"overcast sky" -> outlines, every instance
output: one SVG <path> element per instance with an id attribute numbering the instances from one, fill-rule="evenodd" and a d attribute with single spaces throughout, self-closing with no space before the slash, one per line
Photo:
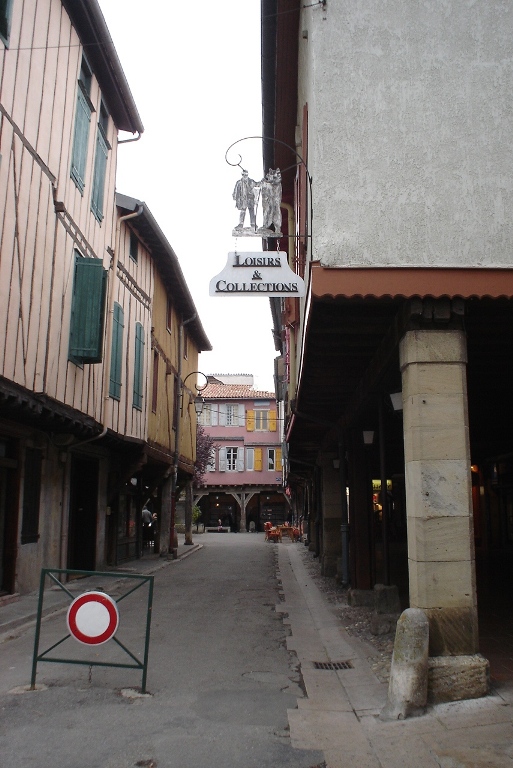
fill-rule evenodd
<path id="1" fill-rule="evenodd" d="M 203 373 L 254 373 L 256 388 L 273 390 L 273 360 L 276 355 L 271 332 L 272 323 L 268 298 L 208 297 L 209 280 L 225 267 L 228 252 L 236 250 L 232 230 L 239 220 L 232 193 L 241 171 L 225 163 L 225 153 L 229 146 L 245 136 L 261 136 L 260 0 L 197 0 L 193 2 L 147 0 L 141 5 L 140 0 L 99 0 L 99 1 L 145 128 L 140 141 L 119 146 L 117 190 L 146 202 L 177 255 L 213 352 L 200 354 L 199 367 Z M 241 142 L 228 157 L 236 163 L 242 154 L 242 163 L 255 180 L 262 177 L 261 141 L 253 140 Z M 238 238 L 237 250 L 263 250 L 260 238 Z"/>

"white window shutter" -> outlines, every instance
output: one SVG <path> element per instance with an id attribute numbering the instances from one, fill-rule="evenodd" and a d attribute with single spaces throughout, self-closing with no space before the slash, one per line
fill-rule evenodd
<path id="1" fill-rule="evenodd" d="M 244 471 L 244 449 L 240 447 L 237 451 L 237 471 L 242 472 L 240 471 Z"/>
<path id="2" fill-rule="evenodd" d="M 216 403 L 212 403 L 210 404 L 211 426 L 217 426 L 218 422 L 218 404 Z"/>
<path id="3" fill-rule="evenodd" d="M 245 426 L 245 407 L 243 403 L 238 404 L 238 416 L 237 425 L 242 427 Z"/>
<path id="4" fill-rule="evenodd" d="M 226 448 L 222 446 L 219 450 L 219 471 L 221 472 L 225 472 L 226 470 Z"/>
<path id="5" fill-rule="evenodd" d="M 227 404 L 225 403 L 220 403 L 219 406 L 219 425 L 222 426 L 226 426 L 227 416 Z"/>

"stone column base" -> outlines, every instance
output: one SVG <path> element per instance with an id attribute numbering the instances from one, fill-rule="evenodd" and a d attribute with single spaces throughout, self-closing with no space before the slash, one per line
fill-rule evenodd
<path id="1" fill-rule="evenodd" d="M 428 662 L 428 703 L 438 703 L 482 697 L 488 693 L 489 685 L 489 662 L 480 654 L 472 655 L 448 656 L 429 657 Z"/>

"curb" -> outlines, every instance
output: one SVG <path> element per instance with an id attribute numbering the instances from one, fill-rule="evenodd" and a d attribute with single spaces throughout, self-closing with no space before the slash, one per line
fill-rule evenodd
<path id="1" fill-rule="evenodd" d="M 31 610 L 24 616 L 20 616 L 5 624 L 0 631 L 0 645 L 11 640 L 16 639 L 19 635 L 28 630 L 36 625 L 37 617 L 37 610 Z M 203 548 L 204 544 L 193 544 L 187 550 L 183 552 L 175 559 L 168 559 L 164 558 L 155 561 L 154 565 L 147 569 L 142 573 L 130 572 L 132 576 L 147 575 L 151 575 L 169 565 L 180 562 L 196 552 Z M 68 602 L 61 604 L 50 606 L 43 610 L 41 621 L 44 621 L 61 613 L 67 610 Z M 117 573 L 128 573 L 121 568 L 114 570 L 113 575 Z M 123 580 L 113 578 L 111 584 L 114 586 Z M 16 599 L 8 602 L 18 602 L 24 598 L 17 597 Z"/>

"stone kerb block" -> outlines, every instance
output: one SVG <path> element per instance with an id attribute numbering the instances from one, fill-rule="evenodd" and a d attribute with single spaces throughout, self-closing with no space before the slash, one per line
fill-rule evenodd
<path id="1" fill-rule="evenodd" d="M 353 589 L 348 589 L 348 605 L 354 607 L 374 607 L 375 603 L 375 596 L 373 590 Z"/>
<path id="2" fill-rule="evenodd" d="M 401 609 L 398 590 L 396 585 L 392 585 L 376 584 L 374 587 L 374 605 L 376 613 L 381 614 L 401 614 Z"/>
<path id="3" fill-rule="evenodd" d="M 483 697 L 488 693 L 489 685 L 489 662 L 479 654 L 459 656 L 444 656 L 429 658 L 428 663 L 428 700 L 431 704 Z"/>
<path id="4" fill-rule="evenodd" d="M 422 610 L 415 608 L 409 608 L 402 613 L 398 621 L 391 666 L 387 703 L 380 714 L 380 720 L 399 720 L 424 713 L 427 702 L 428 680 L 428 663 L 429 625 L 427 617 Z"/>
<path id="5" fill-rule="evenodd" d="M 375 600 L 374 607 L 374 611 L 370 621 L 370 630 L 372 634 L 377 636 L 387 634 L 395 630 L 397 621 L 401 612 L 401 608 L 397 586 L 391 585 L 376 584 L 374 587 L 374 596 Z"/>

